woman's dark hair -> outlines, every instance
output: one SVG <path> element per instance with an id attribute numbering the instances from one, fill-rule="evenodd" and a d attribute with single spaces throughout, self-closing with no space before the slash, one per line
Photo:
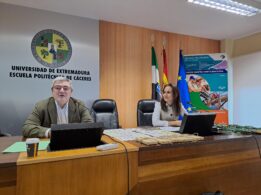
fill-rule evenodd
<path id="1" fill-rule="evenodd" d="M 172 85 L 173 84 L 167 84 L 163 86 L 162 94 L 163 94 L 166 87 L 170 87 L 172 88 L 172 92 L 173 98 L 172 108 L 175 113 L 179 115 L 181 111 L 180 98 L 180 96 L 179 91 L 177 87 Z M 167 112 L 167 108 L 166 103 L 163 97 L 161 99 L 161 107 L 163 111 Z"/>

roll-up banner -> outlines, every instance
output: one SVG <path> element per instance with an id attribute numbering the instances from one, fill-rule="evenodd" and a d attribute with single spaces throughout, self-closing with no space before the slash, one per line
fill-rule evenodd
<path id="1" fill-rule="evenodd" d="M 228 68 L 228 63 L 226 54 L 220 53 L 215 54 L 211 54 L 189 55 L 185 55 L 184 60 L 186 72 L 186 79 L 188 84 L 190 95 L 192 110 L 196 111 L 205 112 L 214 112 L 218 114 L 214 123 L 219 123 L 228 124 Z"/>

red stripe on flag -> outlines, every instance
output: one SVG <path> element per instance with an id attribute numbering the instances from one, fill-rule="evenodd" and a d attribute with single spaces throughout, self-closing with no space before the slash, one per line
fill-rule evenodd
<path id="1" fill-rule="evenodd" d="M 166 84 L 168 84 L 168 70 L 167 65 L 166 52 L 164 47 L 163 49 L 163 64 L 164 62 L 163 71 L 163 82 L 164 86 Z"/>

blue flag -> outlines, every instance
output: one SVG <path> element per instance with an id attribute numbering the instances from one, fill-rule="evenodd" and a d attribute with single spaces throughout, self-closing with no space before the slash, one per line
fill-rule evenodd
<path id="1" fill-rule="evenodd" d="M 181 102 L 186 110 L 189 112 L 191 112 L 191 105 L 189 92 L 188 87 L 186 80 L 186 75 L 185 66 L 183 58 L 182 52 L 180 49 L 180 58 L 179 69 L 177 85 L 180 93 Z"/>

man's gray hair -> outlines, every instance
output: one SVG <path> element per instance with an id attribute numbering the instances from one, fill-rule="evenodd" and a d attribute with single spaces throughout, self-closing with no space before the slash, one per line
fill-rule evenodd
<path id="1" fill-rule="evenodd" d="M 65 77 L 56 77 L 56 78 L 52 80 L 52 84 L 51 88 L 53 88 L 56 81 L 65 81 L 69 82 L 71 89 L 73 88 L 72 83 L 73 82 L 69 79 Z"/>

